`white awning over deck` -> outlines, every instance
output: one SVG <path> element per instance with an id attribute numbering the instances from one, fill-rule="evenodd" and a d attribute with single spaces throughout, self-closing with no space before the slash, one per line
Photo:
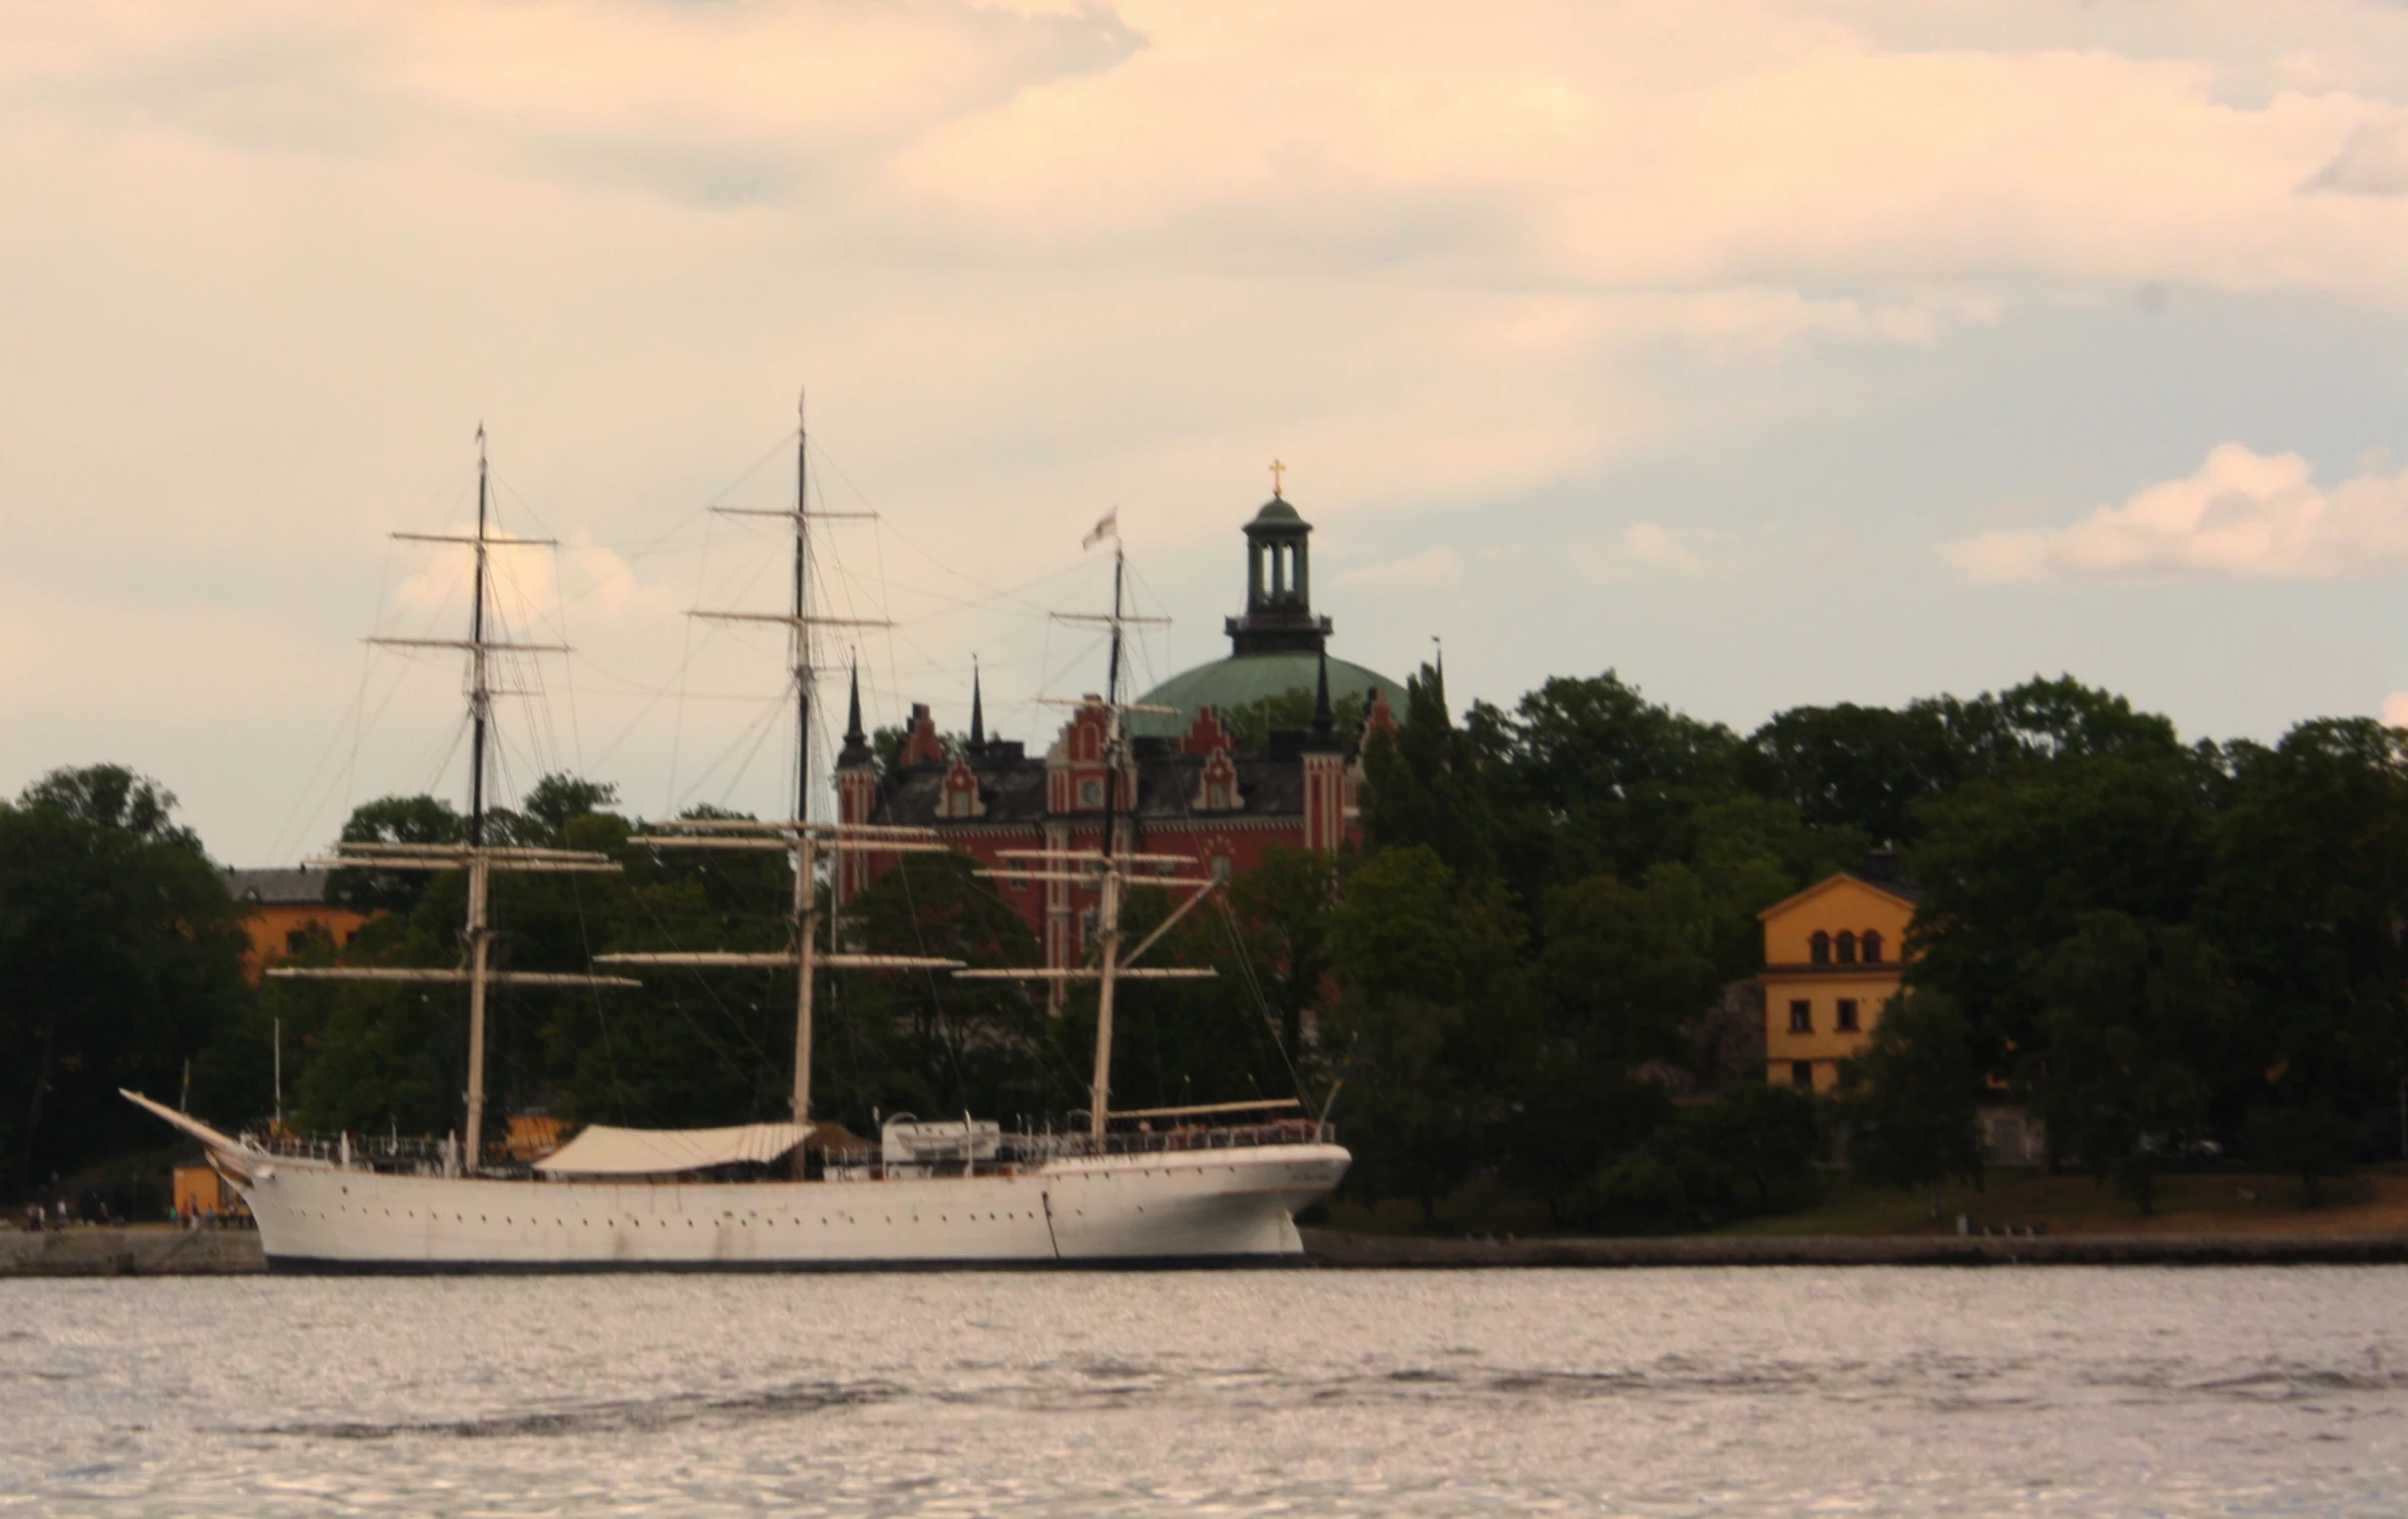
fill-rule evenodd
<path id="1" fill-rule="evenodd" d="M 767 1163 L 791 1151 L 811 1134 L 813 1125 L 790 1123 L 752 1124 L 708 1129 L 645 1129 L 592 1125 L 533 1167 L 542 1174 L 558 1176 L 660 1175 L 744 1162 Z"/>

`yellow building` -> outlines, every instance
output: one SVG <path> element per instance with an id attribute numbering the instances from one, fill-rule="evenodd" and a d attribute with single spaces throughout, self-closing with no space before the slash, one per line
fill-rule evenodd
<path id="1" fill-rule="evenodd" d="M 1765 965 L 1760 980 L 1765 996 L 1766 1081 L 1826 1091 L 1836 1087 L 1838 1062 L 1857 1053 L 1881 1017 L 1884 1006 L 1899 991 L 1906 934 L 1916 903 L 1898 887 L 1879 885 L 1855 875 L 1840 872 L 1762 911 Z"/>
<path id="2" fill-rule="evenodd" d="M 267 965 L 304 951 L 313 935 L 323 932 L 337 946 L 345 945 L 367 920 L 364 914 L 328 901 L 328 872 L 303 867 L 288 869 L 227 870 L 228 892 L 247 910 L 246 928 L 250 941 L 244 964 L 246 978 L 255 986 Z"/>
<path id="3" fill-rule="evenodd" d="M 172 1204 L 179 1219 L 187 1217 L 206 1219 L 248 1216 L 248 1210 L 236 1190 L 206 1163 L 172 1166 L 171 1171 Z"/>

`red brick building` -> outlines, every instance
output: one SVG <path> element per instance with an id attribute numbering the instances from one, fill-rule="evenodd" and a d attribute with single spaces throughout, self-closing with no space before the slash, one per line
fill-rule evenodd
<path id="1" fill-rule="evenodd" d="M 1309 525 L 1277 494 L 1246 527 L 1250 573 L 1247 612 L 1228 621 L 1232 656 L 1165 681 L 1137 704 L 1172 711 L 1136 714 L 1125 761 L 1115 776 L 1105 755 L 1106 709 L 1094 696 L 1074 710 L 1043 757 L 985 735 L 982 699 L 975 682 L 968 742 L 948 757 L 927 706 L 915 706 L 896 764 L 882 772 L 863 732 L 856 681 L 835 778 L 841 822 L 928 826 L 990 867 L 1001 864 L 1003 851 L 1099 849 L 1109 785 L 1118 846 L 1135 853 L 1185 855 L 1216 877 L 1242 876 L 1276 847 L 1335 850 L 1359 837 L 1354 802 L 1363 737 L 1390 724 L 1393 681 L 1327 655 L 1332 623 L 1310 611 Z M 1041 936 L 1049 966 L 1068 968 L 1083 961 L 1095 903 L 1093 891 L 1064 881 L 996 882 L 1000 891 Z M 1241 745 L 1222 723 L 1222 713 L 1295 692 L 1314 695 L 1313 721 L 1302 731 L 1272 732 L 1258 749 Z M 872 853 L 842 855 L 835 891 L 847 901 L 899 857 Z M 1335 717 L 1340 703 L 1363 716 L 1343 730 Z"/>

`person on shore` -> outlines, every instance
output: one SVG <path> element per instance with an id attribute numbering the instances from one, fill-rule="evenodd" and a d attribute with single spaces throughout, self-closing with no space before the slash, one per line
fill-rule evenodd
<path id="1" fill-rule="evenodd" d="M 45 1212 L 41 1204 L 37 1202 L 28 1205 L 26 1227 L 29 1233 L 43 1233 L 45 1226 Z"/>

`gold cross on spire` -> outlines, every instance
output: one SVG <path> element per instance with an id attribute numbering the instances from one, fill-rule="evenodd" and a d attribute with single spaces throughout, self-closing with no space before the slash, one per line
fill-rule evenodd
<path id="1" fill-rule="evenodd" d="M 1288 466 L 1275 457 L 1269 467 L 1274 476 L 1274 493 L 1275 499 L 1284 499 L 1282 488 L 1284 471 Z"/>

